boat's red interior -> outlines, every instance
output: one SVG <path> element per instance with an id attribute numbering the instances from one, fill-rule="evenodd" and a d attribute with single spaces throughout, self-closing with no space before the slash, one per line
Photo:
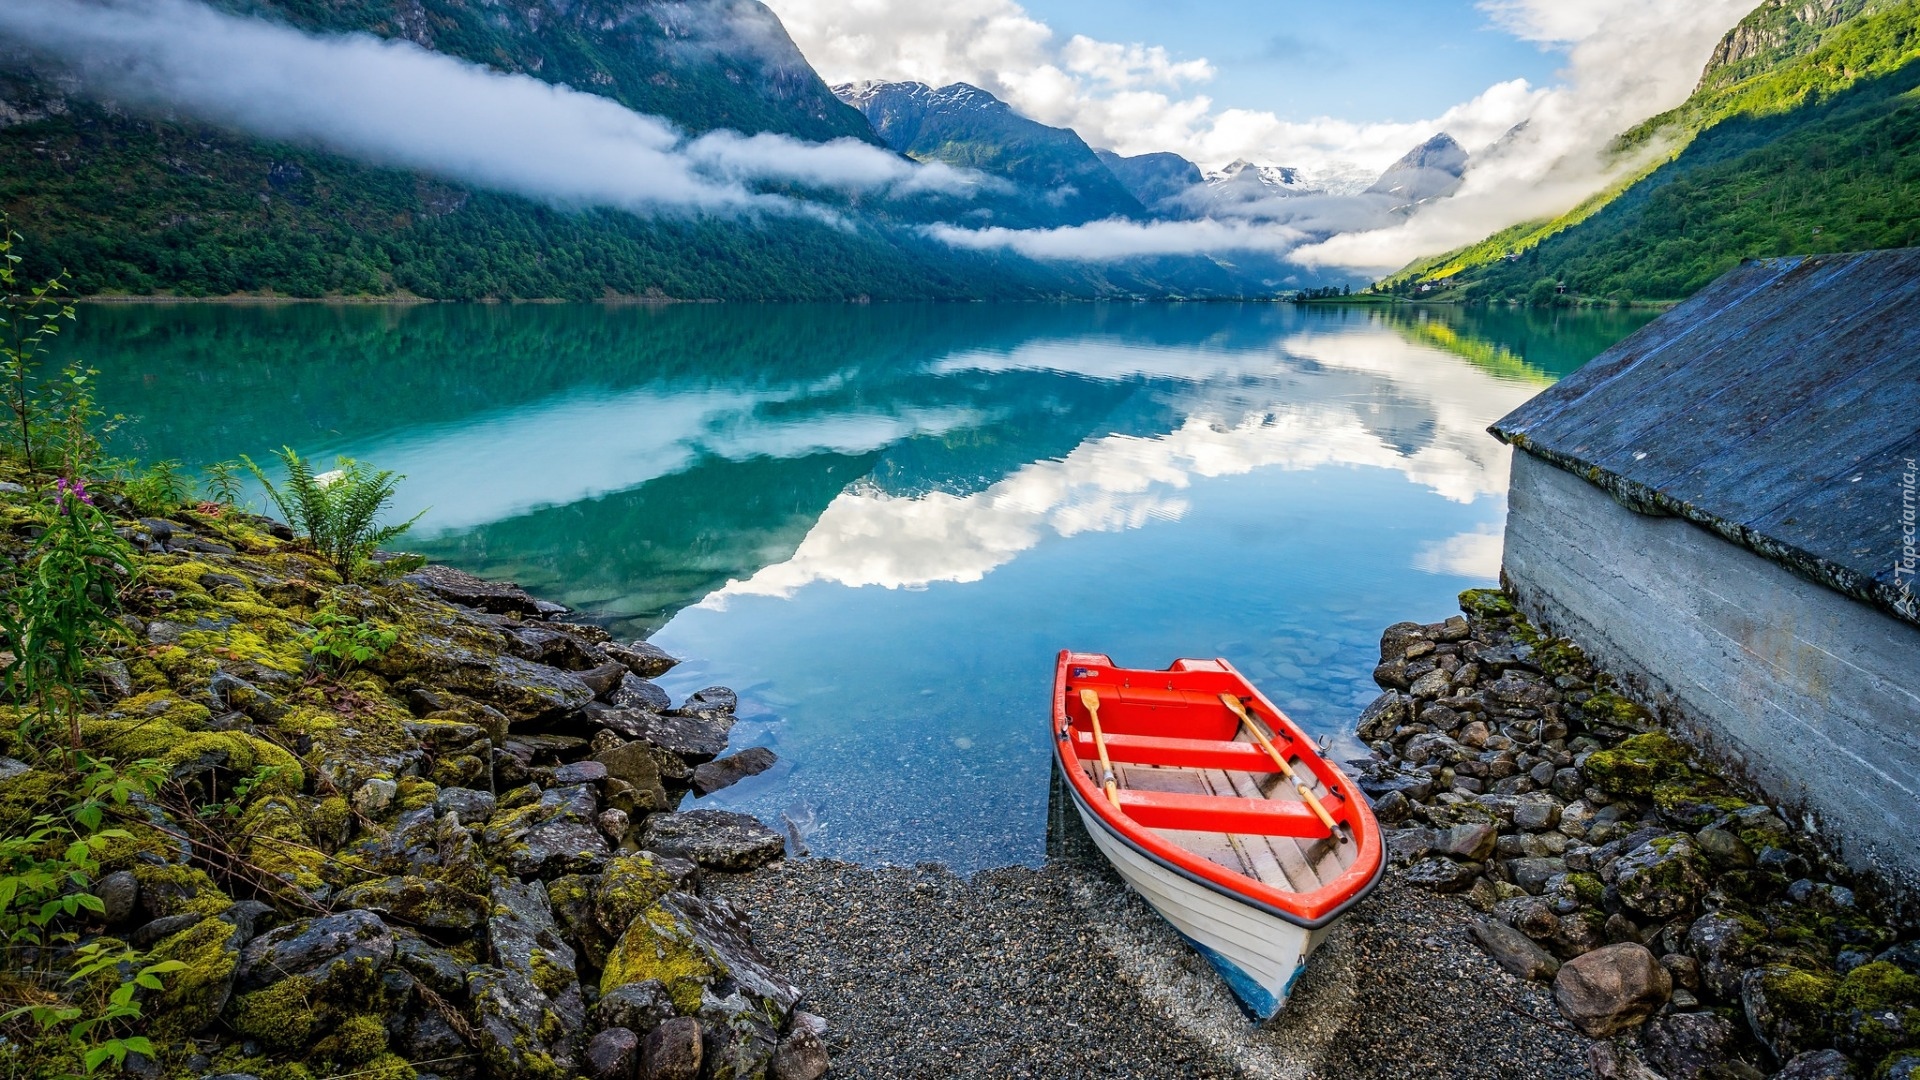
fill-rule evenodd
<path id="1" fill-rule="evenodd" d="M 1310 916 L 1318 909 L 1328 909 L 1370 881 L 1382 851 L 1371 812 L 1336 768 L 1322 759 L 1307 736 L 1224 660 L 1179 660 L 1166 670 L 1121 669 L 1101 654 L 1062 653 L 1057 674 L 1054 725 L 1068 736 L 1055 740 L 1071 781 L 1094 798 L 1089 803 L 1149 848 L 1162 849 L 1210 878 L 1228 872 L 1202 860 L 1195 860 L 1148 830 L 1161 829 L 1315 838 L 1329 835 L 1324 825 L 1302 802 L 1122 790 L 1116 810 L 1081 769 L 1086 762 L 1098 773 L 1098 752 L 1080 690 L 1091 689 L 1098 695 L 1101 727 L 1109 760 L 1118 763 L 1273 774 L 1279 770 L 1262 748 L 1240 737 L 1243 724 L 1218 696 L 1224 692 L 1237 697 L 1268 733 L 1275 748 L 1297 773 L 1310 773 L 1318 783 L 1313 785 L 1328 814 L 1361 846 L 1360 858 L 1346 876 L 1314 895 L 1289 894 L 1279 902 Z M 1265 887 L 1252 881 L 1253 892 Z"/>

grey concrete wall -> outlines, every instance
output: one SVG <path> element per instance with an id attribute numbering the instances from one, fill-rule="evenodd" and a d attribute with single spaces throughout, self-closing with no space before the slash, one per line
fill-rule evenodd
<path id="1" fill-rule="evenodd" d="M 1515 451 L 1503 567 L 1521 607 L 1539 625 L 1574 641 L 1646 699 L 1681 738 L 1722 762 L 1823 834 L 1850 866 L 1906 890 L 1920 889 L 1920 630 L 1804 579 L 1689 522 L 1630 512 L 1597 487 L 1523 452 Z"/>

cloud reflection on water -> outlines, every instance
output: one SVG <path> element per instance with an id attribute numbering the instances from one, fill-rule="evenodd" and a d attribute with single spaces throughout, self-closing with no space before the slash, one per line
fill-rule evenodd
<path id="1" fill-rule="evenodd" d="M 1506 453 L 1483 430 L 1491 407 L 1494 416 L 1531 396 L 1534 387 L 1502 381 L 1438 350 L 1415 345 L 1385 331 L 1293 335 L 1270 353 L 1111 347 L 1103 342 L 1043 343 L 998 353 L 965 353 L 934 363 L 943 372 L 1045 369 L 1101 380 L 1171 379 L 1191 387 L 1176 395 L 1185 418 L 1173 431 L 1149 437 L 1111 433 L 1089 438 L 1061 459 L 1032 462 L 977 493 L 900 495 L 857 484 L 834 499 L 791 557 L 708 595 L 701 606 L 720 609 L 737 596 L 789 596 L 813 582 L 914 589 L 938 582 L 972 582 L 1050 538 L 1139 528 L 1155 520 L 1179 520 L 1189 507 L 1180 493 L 1196 479 L 1240 475 L 1271 466 L 1294 471 L 1349 465 L 1395 470 L 1453 502 L 1506 494 Z M 1459 537 L 1420 559 L 1433 570 L 1488 576 L 1486 543 Z M 1381 421 L 1383 404 L 1416 414 L 1413 443 Z M 1498 536 L 1494 536 L 1492 565 L 1498 570 Z"/>

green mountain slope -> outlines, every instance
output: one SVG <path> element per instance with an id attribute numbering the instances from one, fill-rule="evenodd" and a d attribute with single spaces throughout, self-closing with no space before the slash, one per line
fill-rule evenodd
<path id="1" fill-rule="evenodd" d="M 214 0 L 214 6 L 238 14 L 269 17 L 312 32 L 364 32 L 399 39 L 482 65 L 602 94 L 640 112 L 665 117 L 695 134 L 722 127 L 743 132 L 777 132 L 815 141 L 844 137 L 877 142 L 862 116 L 835 98 L 790 39 L 777 17 L 757 0 L 539 0 L 519 4 L 475 3 L 470 0 Z"/>
<path id="2" fill-rule="evenodd" d="M 1749 78 L 1725 84 L 1711 67 L 1701 89 L 1687 103 L 1628 132 L 1617 142 L 1622 153 L 1665 143 L 1675 149 L 1557 220 L 1519 224 L 1467 248 L 1414 263 L 1382 284 L 1405 294 L 1437 283 L 1446 297 L 1491 300 L 1552 297 L 1555 282 L 1576 296 L 1650 300 L 1681 299 L 1746 257 L 1904 246 L 1920 240 L 1912 207 L 1920 189 L 1920 108 L 1914 93 L 1920 73 L 1920 4 L 1908 2 L 1797 39 L 1816 47 Z M 1776 14 L 1770 3 L 1755 16 Z"/>

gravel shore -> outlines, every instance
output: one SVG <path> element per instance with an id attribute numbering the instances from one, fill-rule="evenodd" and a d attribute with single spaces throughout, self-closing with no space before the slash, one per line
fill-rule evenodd
<path id="1" fill-rule="evenodd" d="M 756 941 L 776 967 L 807 989 L 806 1007 L 828 1018 L 833 1077 L 1105 1077 L 1280 1078 L 1304 1080 L 1411 1077 L 1585 1078 L 1587 1041 L 1560 1018 L 1542 985 L 1523 983 L 1499 969 L 1466 936 L 1473 912 L 1462 902 L 1387 880 L 1343 922 L 1315 957 L 1289 1008 L 1266 1025 L 1254 1027 L 1241 1015 L 1219 978 L 1081 841 L 1045 867 L 990 870 L 965 879 L 939 866 L 869 868 L 825 860 L 788 861 L 742 877 L 712 877 L 707 887 L 752 911 Z"/>

